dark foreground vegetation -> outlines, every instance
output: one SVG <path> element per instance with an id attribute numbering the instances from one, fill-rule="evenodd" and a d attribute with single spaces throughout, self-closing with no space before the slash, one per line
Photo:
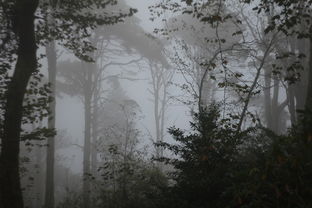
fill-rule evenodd
<path id="1" fill-rule="evenodd" d="M 290 130 L 287 135 L 277 135 L 265 128 L 260 126 L 251 128 L 238 133 L 230 120 L 222 120 L 218 106 L 213 105 L 199 114 L 194 114 L 194 119 L 191 123 L 192 130 L 189 134 L 173 127 L 169 131 L 176 144 L 161 143 L 157 144 L 172 152 L 175 157 L 157 159 L 163 167 L 167 164 L 174 168 L 166 175 L 153 165 L 137 160 L 127 167 L 127 172 L 126 176 L 122 174 L 117 179 L 117 188 L 113 190 L 105 188 L 92 192 L 94 204 L 92 207 L 143 207 L 176 208 L 180 207 L 195 208 L 212 207 L 216 208 L 235 207 L 257 208 L 262 207 L 294 207 L 307 208 L 312 206 L 311 176 L 312 172 L 312 139 L 304 135 L 300 126 Z M 81 195 L 77 193 L 70 193 L 58 207 L 81 207 Z M 96 183 L 105 183 L 108 179 L 104 177 Z M 123 185 L 122 178 L 127 177 L 126 189 Z"/>

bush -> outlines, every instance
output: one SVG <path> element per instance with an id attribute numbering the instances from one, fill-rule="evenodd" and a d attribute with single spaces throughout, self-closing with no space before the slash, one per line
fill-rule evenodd
<path id="1" fill-rule="evenodd" d="M 177 158 L 162 158 L 161 160 L 173 166 L 175 170 L 172 174 L 175 184 L 169 190 L 167 194 L 167 207 L 194 207 L 198 208 L 209 207 L 213 208 L 238 207 L 262 207 L 266 208 L 277 207 L 312 207 L 312 178 L 312 139 L 303 138 L 303 134 L 294 131 L 285 136 L 279 136 L 262 127 L 251 128 L 246 131 L 238 133 L 233 127 L 233 120 L 221 120 L 217 105 L 212 105 L 208 110 L 194 116 L 194 120 L 191 124 L 193 132 L 187 135 L 181 130 L 173 127 L 169 131 L 178 144 L 162 143 L 158 144 L 174 153 Z"/>

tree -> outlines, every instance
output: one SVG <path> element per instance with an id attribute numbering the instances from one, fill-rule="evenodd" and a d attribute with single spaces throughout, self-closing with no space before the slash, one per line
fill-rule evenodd
<path id="1" fill-rule="evenodd" d="M 156 29 L 154 33 L 159 33 L 171 40 L 171 44 L 172 50 L 167 50 L 171 54 L 175 54 L 170 56 L 172 62 L 180 72 L 186 83 L 181 87 L 194 97 L 196 108 L 201 109 L 207 106 L 215 94 L 215 87 L 217 84 L 220 88 L 224 88 L 224 96 L 228 93 L 228 86 L 233 86 L 238 83 L 231 83 L 230 79 L 235 79 L 236 72 L 227 66 L 231 59 L 236 55 L 240 55 L 243 63 L 247 49 L 243 46 L 244 42 L 241 33 L 244 28 L 238 23 L 237 14 L 226 7 L 224 1 L 198 1 L 193 5 L 182 3 L 173 3 L 169 1 L 164 1 L 161 3 L 152 7 L 155 16 L 164 10 L 169 12 L 173 11 L 175 15 L 168 20 L 165 27 L 160 29 Z M 190 103 L 190 99 L 186 102 Z"/>
<path id="2" fill-rule="evenodd" d="M 249 7 L 242 3 L 222 0 L 220 1 L 183 1 L 176 3 L 165 1 L 153 7 L 155 15 L 162 13 L 158 10 L 171 11 L 177 14 L 168 21 L 165 28 L 154 30 L 169 38 L 176 39 L 180 46 L 176 46 L 175 54 L 173 61 L 186 80 L 183 88 L 193 93 L 199 104 L 198 110 L 205 106 L 208 83 L 214 81 L 223 92 L 214 97 L 222 97 L 224 104 L 224 115 L 237 118 L 237 132 L 244 128 L 244 123 L 257 122 L 258 109 L 251 107 L 256 105 L 255 101 L 262 92 L 260 88 L 263 81 L 265 86 L 264 94 L 266 115 L 269 127 L 278 132 L 282 113 L 289 102 L 294 101 L 289 97 L 280 103 L 280 86 L 284 86 L 286 93 L 289 94 L 287 85 L 291 85 L 293 81 L 297 79 L 297 73 L 300 69 L 299 63 L 302 59 L 302 55 L 291 54 L 286 46 L 276 41 L 282 38 L 286 45 L 287 37 L 279 30 L 273 30 L 269 33 L 265 28 L 271 16 L 275 16 L 274 12 L 260 16 L 256 13 L 252 23 L 244 14 L 244 10 Z M 287 63 L 280 61 L 281 57 L 288 58 Z M 275 85 L 273 91 L 271 99 L 271 83 Z M 274 84 L 269 78 L 273 74 Z M 298 97 L 303 98 L 297 95 L 298 99 L 297 105 L 301 103 Z M 286 68 L 282 73 L 279 68 Z M 260 24 L 257 30 L 254 25 Z M 265 80 L 262 79 L 262 74 L 265 74 Z M 259 34 L 259 30 L 264 32 Z M 180 53 L 185 51 L 185 55 Z M 233 106 L 230 111 L 230 105 Z"/>
<path id="3" fill-rule="evenodd" d="M 311 134 L 310 127 L 311 122 L 308 118 L 310 113 L 311 99 L 312 92 L 311 87 L 312 73 L 310 73 L 312 60 L 311 51 L 311 20 L 311 1 L 296 1 L 280 2 L 275 0 L 270 2 L 261 2 L 253 9 L 260 13 L 264 11 L 273 13 L 274 15 L 270 17 L 269 25 L 266 27 L 265 32 L 269 32 L 275 30 L 279 31 L 282 33 L 295 39 L 297 43 L 292 44 L 292 52 L 295 52 L 294 57 L 303 57 L 307 56 L 308 58 L 307 65 L 303 61 L 299 62 L 299 66 L 295 67 L 291 65 L 286 69 L 292 78 L 294 78 L 299 75 L 300 79 L 306 79 L 306 87 L 304 81 L 299 83 L 299 85 L 295 86 L 290 86 L 290 96 L 292 120 L 296 118 L 294 110 L 294 98 L 297 102 L 297 110 L 300 110 L 304 112 L 302 116 L 305 124 L 304 131 L 307 138 Z M 309 50 L 306 50 L 302 43 L 305 43 L 310 42 Z M 297 87 L 301 92 L 296 96 L 294 92 Z M 286 54 L 283 58 L 289 58 Z M 296 49 L 300 52 L 296 54 Z M 250 3 L 250 0 L 245 2 Z M 301 86 L 300 89 L 296 86 Z"/>
<path id="4" fill-rule="evenodd" d="M 206 110 L 194 114 L 194 121 L 190 123 L 193 132 L 186 135 L 184 131 L 178 128 L 173 127 L 168 130 L 176 142 L 172 144 L 164 142 L 158 144 L 174 154 L 177 158 L 168 158 L 164 157 L 160 160 L 174 166 L 174 170 L 171 174 L 175 183 L 169 192 L 169 203 L 168 207 L 222 207 L 231 206 L 231 198 L 226 195 L 226 190 L 231 187 L 233 178 L 231 176 L 237 165 L 236 157 L 238 152 L 237 146 L 241 144 L 240 140 L 243 135 L 237 136 L 235 128 L 230 127 L 227 121 L 223 122 L 220 118 L 220 112 L 217 105 L 213 104 Z M 172 205 L 170 201 L 171 196 L 175 201 Z"/>
<path id="5" fill-rule="evenodd" d="M 18 56 L 13 76 L 9 84 L 7 94 L 4 121 L 4 128 L 2 138 L 0 165 L 1 174 L 0 178 L 1 184 L 1 192 L 0 194 L 2 207 L 6 208 L 10 207 L 15 208 L 23 208 L 23 202 L 20 184 L 19 167 L 19 143 L 20 137 L 24 94 L 25 96 L 27 85 L 32 73 L 34 73 L 37 67 L 37 61 L 36 52 L 37 48 L 36 44 L 34 23 L 35 17 L 35 12 L 38 6 L 39 2 L 38 0 L 23 0 L 14 3 L 9 14 L 11 19 L 11 25 L 14 32 L 18 39 Z"/>
<path id="6" fill-rule="evenodd" d="M 151 85 L 152 83 L 152 89 L 149 90 L 153 97 L 152 100 L 154 105 L 154 109 L 155 129 L 156 134 L 155 141 L 157 143 L 164 141 L 165 131 L 165 117 L 169 102 L 170 98 L 168 94 L 168 90 L 174 75 L 174 71 L 169 69 L 165 66 L 161 65 L 158 63 L 149 62 L 149 68 L 152 80 Z M 156 147 L 156 158 L 163 157 L 163 151 L 160 147 Z"/>
<path id="7" fill-rule="evenodd" d="M 310 164 L 312 159 L 311 148 L 311 140 L 307 141 L 299 128 L 294 128 L 288 135 L 277 135 L 273 132 L 260 126 L 248 129 L 237 134 L 236 128 L 230 119 L 222 119 L 218 105 L 211 105 L 207 110 L 194 115 L 194 119 L 191 123 L 191 129 L 190 133 L 174 127 L 170 128 L 170 133 L 176 142 L 170 144 L 165 142 L 159 144 L 175 155 L 169 158 L 165 157 L 160 160 L 174 166 L 174 170 L 169 174 L 174 182 L 167 190 L 163 199 L 164 203 L 163 207 L 221 207 L 250 207 L 254 208 L 261 207 L 309 207 L 312 203 L 309 187 L 312 181 L 309 175 L 312 170 Z"/>
<path id="8" fill-rule="evenodd" d="M 54 17 L 61 21 L 54 21 L 61 24 L 61 27 L 53 27 L 62 32 L 57 33 L 49 31 L 49 27 L 41 21 L 37 21 L 35 26 L 35 17 L 40 17 L 44 19 L 47 4 L 44 2 L 40 2 L 40 10 L 35 13 L 39 5 L 39 0 L 24 0 L 16 2 L 7 1 L 1 4 L 1 18 L 5 19 L 8 24 L 6 25 L 7 34 L 12 34 L 11 30 L 16 34 L 13 36 L 5 36 L 3 43 L 8 43 L 7 39 L 12 42 L 17 41 L 18 45 L 17 50 L 17 59 L 14 72 L 8 86 L 5 109 L 3 134 L 2 139 L 2 147 L 0 163 L 1 167 L 1 202 L 4 207 L 23 207 L 23 201 L 20 187 L 18 159 L 19 151 L 19 145 L 23 105 L 23 101 L 27 85 L 31 75 L 37 70 L 37 58 L 36 54 L 38 43 L 44 45 L 46 40 L 50 40 L 51 36 L 62 41 L 63 45 L 73 51 L 78 57 L 88 59 L 84 52 L 94 50 L 87 41 L 84 41 L 82 46 L 76 44 L 90 35 L 87 28 L 94 27 L 98 24 L 111 24 L 120 21 L 125 17 L 133 14 L 136 10 L 130 9 L 129 13 L 112 13 L 108 16 L 95 14 L 85 10 L 88 8 L 92 10 L 96 5 L 99 8 L 104 8 L 111 4 L 115 4 L 115 1 L 100 2 L 94 1 L 82 1 L 80 2 L 62 1 L 62 9 L 54 13 Z M 81 13 L 82 9 L 87 12 Z M 74 35 L 73 31 L 80 36 Z"/>
<path id="9" fill-rule="evenodd" d="M 103 87 L 108 79 L 116 76 L 122 78 L 127 79 L 121 73 L 117 73 L 117 75 L 111 75 L 109 72 L 109 67 L 121 65 L 129 65 L 136 62 L 138 60 L 132 60 L 126 63 L 111 63 L 113 62 L 105 63 L 108 59 L 102 57 L 104 51 L 98 51 L 93 54 L 93 59 L 97 61 L 97 63 L 76 62 L 61 62 L 59 65 L 60 70 L 59 74 L 63 81 L 59 81 L 60 90 L 72 96 L 79 96 L 84 106 L 84 118 L 85 122 L 84 141 L 85 145 L 83 151 L 84 156 L 83 165 L 84 169 L 83 172 L 84 196 L 88 196 L 90 192 L 90 176 L 95 177 L 97 174 L 97 159 L 98 155 L 97 150 L 97 144 L 99 139 L 100 129 L 100 121 L 99 119 L 100 111 L 103 111 L 103 107 L 102 103 L 104 98 Z M 106 40 L 98 33 L 96 32 L 92 42 L 101 48 L 106 44 Z M 106 49 L 106 56 L 113 59 L 113 56 L 109 56 L 110 50 L 107 46 Z M 108 44 L 111 40 L 107 40 Z M 86 202 L 90 200 L 86 198 Z M 112 50 L 113 55 L 115 51 Z"/>
<path id="10" fill-rule="evenodd" d="M 115 189 L 118 186 L 121 192 L 123 201 L 127 201 L 129 192 L 128 186 L 129 182 L 127 179 L 130 170 L 128 168 L 131 164 L 131 159 L 135 153 L 135 148 L 138 142 L 138 138 L 140 133 L 136 127 L 136 121 L 140 113 L 140 107 L 135 101 L 128 98 L 125 93 L 120 84 L 118 76 L 112 76 L 108 78 L 108 82 L 110 85 L 110 89 L 108 94 L 99 107 L 101 109 L 98 113 L 97 117 L 99 138 L 97 138 L 95 145 L 101 159 L 98 161 L 97 172 L 93 177 L 97 180 L 101 180 L 103 166 L 105 167 L 105 161 L 109 161 L 113 160 L 113 166 L 111 171 L 113 171 L 110 184 L 114 184 Z M 111 187 L 108 185 L 105 189 Z M 95 187 L 99 185 L 96 183 Z"/>
<path id="11" fill-rule="evenodd" d="M 48 63 L 49 82 L 51 87 L 51 97 L 53 97 L 53 99 L 49 106 L 50 114 L 48 120 L 48 128 L 51 129 L 55 129 L 56 113 L 55 88 L 56 89 L 57 57 L 55 45 L 55 41 L 52 40 L 51 42 L 46 45 L 46 52 Z M 54 208 L 54 169 L 55 141 L 55 136 L 48 138 L 47 144 L 46 171 L 45 199 L 44 206 L 47 208 Z"/>

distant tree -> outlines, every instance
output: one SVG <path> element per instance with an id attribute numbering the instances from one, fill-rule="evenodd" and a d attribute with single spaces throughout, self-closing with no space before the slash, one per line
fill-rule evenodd
<path id="1" fill-rule="evenodd" d="M 59 74 L 58 87 L 61 92 L 74 96 L 78 96 L 82 101 L 84 108 L 84 119 L 85 123 L 84 140 L 85 145 L 83 151 L 84 155 L 83 166 L 84 167 L 83 174 L 84 175 L 83 184 L 85 184 L 85 191 L 90 190 L 90 176 L 97 176 L 97 166 L 98 150 L 97 144 L 100 137 L 101 129 L 100 115 L 103 110 L 103 105 L 104 93 L 102 92 L 108 90 L 103 90 L 104 82 L 113 76 L 109 74 L 109 66 L 118 65 L 118 63 L 110 64 L 104 64 L 104 66 L 98 65 L 94 63 L 64 61 L 59 63 Z M 95 55 L 92 57 L 98 60 L 99 56 Z M 120 73 L 114 76 L 121 76 Z"/>
<path id="2" fill-rule="evenodd" d="M 168 50 L 168 54 L 174 54 L 170 56 L 171 61 L 178 70 L 186 82 L 181 85 L 182 89 L 191 94 L 193 98 L 187 100 L 185 103 L 195 104 L 195 108 L 202 109 L 206 107 L 213 99 L 220 98 L 224 100 L 224 103 L 229 100 L 229 95 L 234 87 L 238 91 L 239 87 L 245 87 L 240 78 L 244 75 L 237 70 L 231 69 L 231 63 L 237 60 L 244 62 L 248 53 L 248 48 L 245 44 L 242 32 L 245 28 L 238 22 L 237 13 L 231 10 L 224 1 L 198 1 L 193 5 L 189 2 L 183 2 L 173 3 L 169 1 L 164 1 L 150 8 L 154 11 L 155 18 L 158 13 L 173 12 L 174 16 L 167 21 L 164 28 L 156 29 L 155 33 L 160 34 L 171 40 L 171 49 Z M 223 93 L 216 96 L 217 87 L 222 88 Z M 229 102 L 236 102 L 232 100 Z"/>
<path id="3" fill-rule="evenodd" d="M 226 16 L 232 14 L 226 8 L 222 2 L 212 1 L 206 5 L 204 1 L 199 1 L 194 11 L 189 7 L 185 7 L 184 4 L 171 4 L 171 2 L 163 2 L 163 4 L 168 6 L 168 11 L 172 11 L 169 8 L 175 8 L 174 11 L 175 16 L 171 17 L 167 22 L 165 28 L 157 29 L 156 28 L 155 33 L 160 33 L 171 40 L 173 51 L 168 48 L 168 54 L 175 54 L 169 57 L 187 83 L 181 86 L 194 97 L 196 106 L 198 108 L 204 108 L 213 100 L 209 100 L 214 96 L 214 85 L 216 85 L 215 79 L 218 78 L 222 79 L 222 66 L 218 67 L 224 54 L 227 54 L 227 51 L 236 51 L 235 47 L 239 45 L 241 37 L 237 36 L 231 36 L 231 34 L 240 29 L 240 28 L 235 25 L 234 21 L 229 18 L 226 20 Z M 223 22 L 215 25 L 202 21 L 200 17 L 205 16 L 219 15 L 225 18 Z M 201 13 L 197 19 L 195 13 L 200 10 Z M 220 11 L 218 14 L 218 7 L 220 7 Z M 186 102 L 190 102 L 189 98 Z"/>
<path id="4" fill-rule="evenodd" d="M 152 99 L 154 106 L 154 111 L 155 127 L 156 137 L 155 141 L 156 143 L 164 141 L 165 133 L 166 112 L 168 107 L 170 98 L 169 93 L 169 87 L 173 78 L 174 70 L 170 69 L 165 66 L 161 65 L 157 63 L 150 62 L 149 65 L 150 74 L 152 79 L 151 84 L 152 88 L 149 90 L 153 97 Z M 156 147 L 156 157 L 158 158 L 163 156 L 163 151 L 160 147 Z"/>
<path id="5" fill-rule="evenodd" d="M 85 111 L 89 109 L 91 117 L 90 122 L 90 136 L 93 138 L 90 146 L 91 150 L 91 171 L 86 171 L 90 174 L 91 172 L 93 176 L 97 175 L 97 150 L 96 145 L 99 138 L 105 139 L 99 134 L 103 134 L 99 116 L 101 111 L 105 111 L 105 106 L 103 103 L 103 99 L 107 99 L 104 94 L 106 90 L 105 85 L 106 81 L 115 77 L 120 79 L 133 80 L 133 71 L 124 69 L 124 66 L 129 66 L 132 64 L 139 63 L 142 59 L 141 57 L 122 63 L 119 61 L 111 61 L 116 59 L 116 54 L 131 56 L 131 57 L 140 55 L 150 61 L 163 64 L 167 66 L 168 64 L 161 52 L 160 46 L 150 42 L 151 40 L 147 34 L 138 26 L 136 18 L 129 18 L 123 23 L 105 27 L 94 30 L 93 36 L 91 38 L 93 45 L 100 49 L 94 53 L 93 59 L 97 62 L 94 64 L 88 64 L 75 62 L 73 63 L 61 63 L 60 68 L 62 68 L 59 73 L 61 83 L 59 83 L 60 89 L 64 92 L 71 95 L 81 95 L 86 96 L 88 95 L 91 100 L 91 108 L 85 108 Z M 110 67 L 119 67 L 123 70 L 117 70 L 113 73 L 109 71 Z M 86 73 L 91 73 L 91 78 L 87 82 Z M 89 89 L 89 93 L 86 92 L 82 89 Z M 163 82 L 166 86 L 169 83 Z M 83 98 L 83 102 L 85 102 L 86 98 Z M 85 84 L 89 82 L 88 86 Z"/>
<path id="6" fill-rule="evenodd" d="M 94 180 L 104 180 L 108 187 L 99 187 L 101 188 L 108 189 L 112 188 L 112 192 L 119 190 L 121 199 L 126 202 L 130 193 L 129 185 L 130 183 L 128 179 L 132 170 L 129 169 L 133 162 L 133 158 L 137 151 L 136 149 L 139 139 L 140 132 L 136 127 L 136 122 L 140 117 L 140 106 L 134 101 L 127 97 L 126 93 L 122 88 L 117 77 L 110 77 L 109 80 L 110 85 L 109 92 L 101 106 L 102 110 L 98 112 L 98 119 L 99 135 L 101 139 L 98 139 L 96 144 L 97 150 L 100 154 L 100 158 L 98 162 L 98 173 Z M 107 172 L 108 170 L 110 176 L 106 177 Z M 95 184 L 95 188 L 100 185 Z"/>
<path id="7" fill-rule="evenodd" d="M 211 94 L 208 89 L 214 87 L 207 84 L 213 83 L 223 90 L 214 96 L 224 101 L 224 114 L 237 119 L 237 131 L 241 131 L 245 123 L 257 122 L 257 110 L 254 102 L 264 89 L 264 96 L 266 101 L 265 108 L 268 125 L 277 132 L 279 128 L 278 124 L 282 114 L 290 99 L 285 100 L 279 104 L 280 92 L 280 85 L 290 85 L 296 78 L 302 56 L 292 55 L 287 51 L 287 47 L 280 47 L 284 44 L 278 42 L 282 36 L 286 44 L 288 38 L 279 30 L 272 30 L 270 34 L 266 34 L 267 16 L 260 16 L 255 13 L 255 24 L 244 15 L 244 10 L 248 11 L 248 7 L 242 2 L 222 1 L 186 1 L 176 2 L 164 1 L 151 7 L 155 15 L 168 11 L 177 14 L 168 21 L 165 28 L 156 29 L 155 32 L 177 41 L 174 45 L 175 56 L 171 59 L 186 80 L 186 84 L 182 85 L 183 89 L 193 93 L 197 101 L 199 110 L 205 106 L 207 95 Z M 270 94 L 271 82 L 270 77 L 274 72 L 274 83 L 273 98 Z M 279 59 L 285 56 L 289 57 L 287 65 Z M 287 69 L 280 73 L 280 64 Z M 255 30 L 256 25 L 260 20 L 261 25 Z M 263 72 L 267 78 L 263 81 L 262 76 Z M 261 89 L 262 81 L 267 86 Z M 271 107 L 275 114 L 269 114 Z M 258 34 L 260 29 L 263 34 Z"/>
<path id="8" fill-rule="evenodd" d="M 298 76 L 301 81 L 296 83 L 295 85 L 289 86 L 289 94 L 288 94 L 290 105 L 290 110 L 292 121 L 296 121 L 296 116 L 297 118 L 303 117 L 305 125 L 303 130 L 306 134 L 307 139 L 312 134 L 310 128 L 311 122 L 309 119 L 311 110 L 312 84 L 312 77 L 310 71 L 312 64 L 311 45 L 311 27 L 312 29 L 311 20 L 311 1 L 293 1 L 281 2 L 275 0 L 268 2 L 262 1 L 254 7 L 254 10 L 258 11 L 259 13 L 264 12 L 273 14 L 268 21 L 268 25 L 265 30 L 266 34 L 275 30 L 279 31 L 292 39 L 290 45 L 291 49 L 289 53 L 284 54 L 280 59 L 285 60 L 291 56 L 298 60 L 297 66 L 289 65 L 283 68 L 288 74 L 289 78 L 294 79 L 294 77 L 297 82 Z M 295 110 L 299 110 L 303 115 L 297 116 Z M 300 60 L 300 57 L 307 57 L 307 61 Z M 245 1 L 247 4 L 253 1 Z M 305 46 L 309 43 L 309 49 Z"/>

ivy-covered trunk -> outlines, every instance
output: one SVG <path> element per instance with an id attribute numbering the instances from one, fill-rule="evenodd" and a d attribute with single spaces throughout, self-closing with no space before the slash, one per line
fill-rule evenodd
<path id="1" fill-rule="evenodd" d="M 23 108 L 23 101 L 29 79 L 37 67 L 37 62 L 36 51 L 37 49 L 35 37 L 34 18 L 34 14 L 38 6 L 39 0 L 20 0 L 15 2 L 15 13 L 13 21 L 13 27 L 18 39 L 18 45 L 17 60 L 14 73 L 8 87 L 4 119 L 4 126 L 2 140 L 0 164 L 1 177 L 0 179 L 1 195 L 0 208 L 23 208 L 23 200 L 20 180 L 19 167 L 20 136 Z"/>

